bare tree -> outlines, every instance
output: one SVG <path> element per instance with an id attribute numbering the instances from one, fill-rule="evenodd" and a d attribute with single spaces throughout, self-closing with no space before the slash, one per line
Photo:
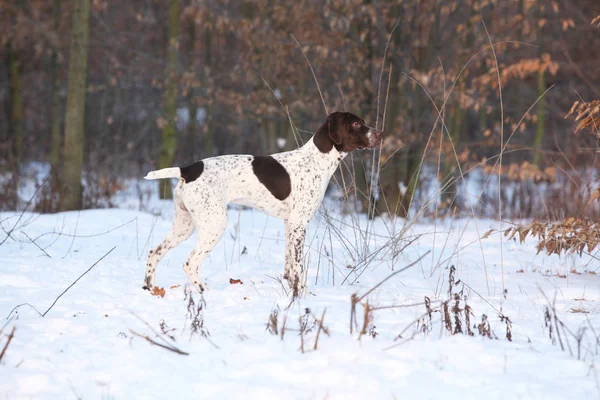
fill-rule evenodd
<path id="1" fill-rule="evenodd" d="M 74 7 L 73 11 L 69 68 L 66 120 L 63 154 L 63 158 L 60 200 L 59 209 L 64 210 L 72 210 L 81 208 L 82 202 L 82 185 L 81 180 L 82 174 L 84 132 L 86 87 L 87 73 L 90 0 L 73 0 Z"/>
<path id="2" fill-rule="evenodd" d="M 176 148 L 177 144 L 176 127 L 177 69 L 178 40 L 179 32 L 179 0 L 170 0 L 169 4 L 168 31 L 168 62 L 166 70 L 166 88 L 163 109 L 165 120 L 163 130 L 161 150 L 158 166 L 160 168 L 170 167 L 174 162 Z M 159 180 L 159 198 L 166 199 L 172 198 L 172 189 L 170 180 Z"/>

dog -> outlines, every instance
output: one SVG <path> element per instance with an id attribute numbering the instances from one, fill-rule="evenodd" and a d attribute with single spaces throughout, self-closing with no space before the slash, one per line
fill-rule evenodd
<path id="1" fill-rule="evenodd" d="M 380 145 L 383 139 L 382 132 L 366 125 L 364 120 L 350 113 L 337 111 L 329 115 L 324 123 L 306 144 L 295 150 L 264 156 L 240 155 L 225 155 L 205 159 L 185 167 L 167 168 L 149 172 L 144 179 L 180 178 L 173 195 L 175 209 L 173 226 L 164 241 L 149 252 L 143 289 L 152 290 L 157 265 L 167 252 L 189 238 L 195 227 L 199 233 L 196 245 L 184 265 L 184 270 L 196 289 L 201 293 L 205 290 L 197 273 L 201 264 L 223 235 L 227 225 L 227 204 L 232 203 L 256 208 L 271 216 L 285 220 L 286 236 L 285 268 L 283 277 L 287 280 L 294 298 L 298 297 L 305 287 L 303 270 L 302 255 L 307 225 L 320 205 L 331 177 L 344 157 L 352 150 L 374 148 Z"/>

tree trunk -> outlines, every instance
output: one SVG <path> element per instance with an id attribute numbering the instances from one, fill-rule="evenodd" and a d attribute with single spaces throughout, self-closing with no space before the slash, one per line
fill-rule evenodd
<path id="1" fill-rule="evenodd" d="M 540 150 L 542 149 L 545 133 L 545 100 L 542 96 L 545 90 L 545 80 L 544 71 L 540 70 L 538 73 L 537 85 L 536 92 L 537 98 L 540 98 L 536 106 L 536 115 L 537 117 L 534 140 L 534 148 Z M 537 29 L 538 51 L 538 55 L 541 59 L 543 52 L 543 30 L 539 23 Z M 541 151 L 536 151 L 533 156 L 533 164 L 539 164 L 541 160 Z M 536 1 L 537 18 L 539 21 L 542 17 L 542 13 L 539 0 Z"/>
<path id="2" fill-rule="evenodd" d="M 80 209 L 82 205 L 82 185 L 81 180 L 82 172 L 84 136 L 85 106 L 87 71 L 90 4 L 89 0 L 74 0 L 69 67 L 67 103 L 64 140 L 61 191 L 59 207 L 62 211 Z"/>
<path id="3" fill-rule="evenodd" d="M 537 86 L 536 93 L 537 97 L 540 98 L 536 106 L 536 113 L 537 117 L 534 141 L 534 148 L 541 150 L 545 134 L 545 100 L 542 96 L 545 90 L 545 84 L 544 71 L 540 70 L 538 74 Z M 541 151 L 535 151 L 533 158 L 533 163 L 539 165 L 541 158 Z"/>
<path id="4" fill-rule="evenodd" d="M 379 214 L 386 212 L 393 215 L 403 215 L 401 208 L 402 195 L 399 187 L 399 183 L 403 178 L 404 164 L 405 151 L 401 150 L 383 162 L 380 167 L 379 180 L 380 191 L 376 206 L 376 213 Z M 392 135 L 399 130 L 396 122 L 402 108 L 402 92 L 400 86 L 400 76 L 399 74 L 400 68 L 395 67 L 392 71 L 389 97 L 385 123 L 385 130 Z M 386 158 L 383 154 L 381 158 Z"/>
<path id="5" fill-rule="evenodd" d="M 195 154 L 197 146 L 197 109 L 196 92 L 193 83 L 189 88 L 187 93 L 188 111 L 189 121 L 188 119 L 187 130 L 186 149 L 184 149 L 184 159 L 186 162 L 190 162 L 196 159 Z M 188 33 L 189 41 L 189 47 L 188 52 L 189 60 L 188 71 L 195 76 L 195 60 L 196 52 L 195 45 L 196 41 L 195 39 L 196 35 L 195 24 L 193 20 L 190 20 Z"/>
<path id="6" fill-rule="evenodd" d="M 16 53 L 9 42 L 8 49 L 8 64 L 10 76 L 10 121 L 9 125 L 10 155 L 9 166 L 12 171 L 11 191 L 7 196 L 10 202 L 9 207 L 16 208 L 18 200 L 18 185 L 19 179 L 23 137 L 22 123 L 23 117 L 23 100 L 21 64 Z"/>
<path id="7" fill-rule="evenodd" d="M 166 89 L 163 106 L 166 123 L 163 129 L 161 151 L 158 165 L 159 169 L 173 166 L 177 142 L 176 131 L 176 108 L 177 86 L 176 74 L 178 49 L 179 23 L 179 5 L 178 0 L 170 0 L 169 5 L 168 36 L 168 62 L 166 70 Z M 162 199 L 168 199 L 172 198 L 172 185 L 169 179 L 159 180 L 159 197 Z"/>
<path id="8" fill-rule="evenodd" d="M 203 144 L 204 150 L 202 156 L 212 157 L 216 155 L 215 152 L 214 129 L 213 120 L 214 99 L 212 91 L 208 100 L 205 110 L 206 109 L 204 125 L 204 139 Z M 205 69 L 210 75 L 212 72 L 212 34 L 210 28 L 206 27 L 205 30 Z M 210 81 L 208 75 L 207 77 L 207 82 Z"/>
<path id="9" fill-rule="evenodd" d="M 61 84 L 60 79 L 60 67 L 58 59 L 58 50 L 54 48 L 51 58 L 51 66 L 52 98 L 51 103 L 52 109 L 50 154 L 51 176 L 51 198 L 59 192 L 60 158 L 62 141 L 61 128 L 61 107 L 60 88 Z M 57 33 L 60 20 L 60 16 L 61 0 L 54 0 L 54 7 L 53 11 L 54 21 L 54 28 Z M 55 211 L 55 206 L 52 198 L 49 204 L 50 208 L 48 211 Z"/>

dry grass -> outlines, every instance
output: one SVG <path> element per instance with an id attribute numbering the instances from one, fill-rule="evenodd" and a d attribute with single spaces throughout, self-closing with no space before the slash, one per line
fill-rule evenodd
<path id="1" fill-rule="evenodd" d="M 186 311 L 186 323 L 189 321 L 190 336 L 199 335 L 205 338 L 209 338 L 210 334 L 205 325 L 204 318 L 204 310 L 206 307 L 206 303 L 202 294 L 198 295 L 201 297 L 195 301 L 193 295 L 196 291 L 187 284 L 184 289 L 184 301 L 187 302 Z"/>
<path id="2" fill-rule="evenodd" d="M 329 328 L 324 324 L 325 320 L 326 308 L 322 313 L 320 318 L 316 317 L 309 308 L 300 309 L 297 328 L 291 328 L 287 326 L 287 314 L 289 307 L 286 311 L 286 313 L 283 317 L 280 309 L 277 305 L 271 312 L 268 317 L 266 329 L 269 333 L 275 336 L 280 336 L 282 341 L 286 332 L 297 332 L 300 340 L 299 350 L 303 353 L 310 351 L 314 351 L 318 350 L 319 340 L 322 334 L 330 336 Z"/>

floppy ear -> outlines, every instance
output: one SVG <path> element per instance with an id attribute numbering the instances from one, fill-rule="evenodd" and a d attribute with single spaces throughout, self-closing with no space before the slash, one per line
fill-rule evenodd
<path id="1" fill-rule="evenodd" d="M 340 130 L 342 120 L 343 120 L 341 112 L 336 112 L 329 115 L 324 123 L 318 130 L 314 136 L 313 140 L 317 148 L 323 153 L 328 153 L 332 149 L 334 144 L 340 145 L 342 141 Z"/>
<path id="2" fill-rule="evenodd" d="M 329 115 L 325 124 L 327 127 L 327 131 L 330 138 L 336 145 L 340 145 L 342 142 L 341 128 L 342 126 L 342 113 L 338 112 Z"/>

